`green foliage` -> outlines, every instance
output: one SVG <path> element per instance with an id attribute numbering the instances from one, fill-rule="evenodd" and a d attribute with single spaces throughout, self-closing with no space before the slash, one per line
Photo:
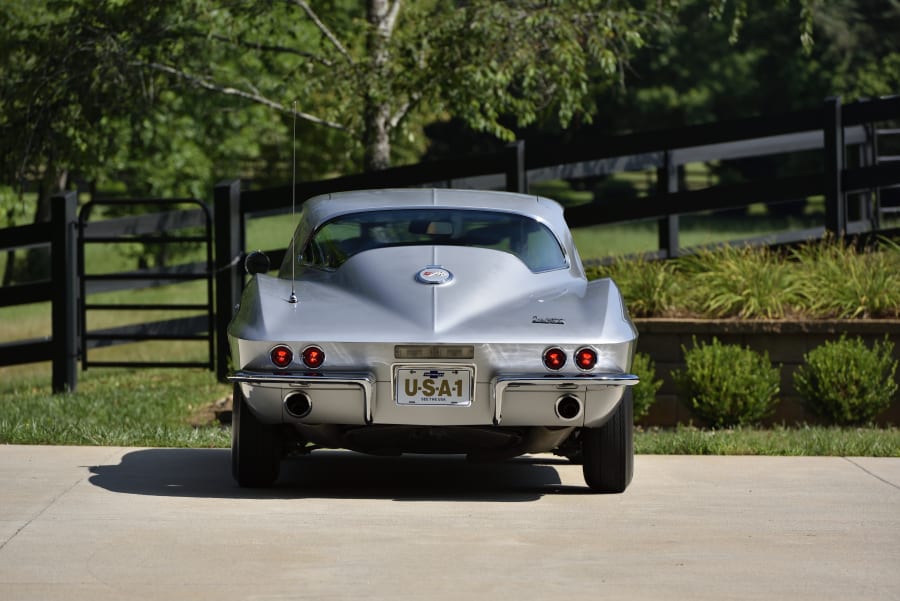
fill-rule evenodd
<path id="1" fill-rule="evenodd" d="M 736 247 L 727 246 L 715 251 L 702 251 L 695 255 L 683 258 L 679 264 L 693 284 L 688 288 L 690 296 L 685 302 L 699 309 L 702 314 L 714 317 L 734 316 L 746 319 L 756 318 L 771 319 L 783 318 L 796 301 L 799 286 L 792 278 L 789 266 L 767 247 Z"/>
<path id="2" fill-rule="evenodd" d="M 474 129 L 505 139 L 513 137 L 512 125 L 525 126 L 549 115 L 564 128 L 574 121 L 589 122 L 596 107 L 592 87 L 619 88 L 629 60 L 681 15 L 678 2 L 642 3 L 590 0 L 544 3 L 480 0 L 462 3 L 433 0 L 388 3 L 389 13 L 377 14 L 374 3 L 345 1 L 256 3 L 245 0 L 141 1 L 92 2 L 87 0 L 7 0 L 0 16 L 0 138 L 1 183 L 18 185 L 47 175 L 50 181 L 70 172 L 102 185 L 123 181 L 128 194 L 206 193 L 213 178 L 285 175 L 285 147 L 294 112 L 300 120 L 300 177 L 320 177 L 383 163 L 371 162 L 369 142 L 376 139 L 402 161 L 415 161 L 425 149 L 424 124 L 456 116 Z M 736 31 L 750 15 L 769 13 L 740 1 L 702 1 L 700 7 L 713 5 L 715 16 Z M 817 0 L 799 0 L 807 15 Z M 795 2 L 781 13 L 796 14 Z"/>
<path id="3" fill-rule="evenodd" d="M 831 239 L 819 242 L 810 242 L 784 256 L 765 247 L 723 247 L 716 250 L 706 250 L 671 261 L 649 261 L 643 258 L 628 259 L 618 258 L 608 265 L 587 268 L 588 277 L 612 277 L 619 286 L 631 314 L 637 317 L 680 317 L 761 319 L 810 318 L 900 318 L 900 245 L 893 241 L 883 240 L 871 247 L 859 250 L 847 241 Z"/>
<path id="4" fill-rule="evenodd" d="M 897 93 L 900 77 L 895 57 L 900 51 L 896 31 L 900 30 L 900 5 L 882 0 L 860 0 L 777 2 L 766 0 L 714 1 L 690 0 L 682 1 L 678 19 L 671 19 L 653 43 L 636 52 L 628 66 L 635 75 L 622 90 L 597 86 L 599 105 L 608 107 L 605 114 L 614 114 L 613 125 L 621 130 L 647 130 L 817 107 L 829 95 L 840 95 L 848 100 Z"/>
<path id="5" fill-rule="evenodd" d="M 0 18 L 0 138 L 0 181 L 19 187 L 46 177 L 63 181 L 66 173 L 95 183 L 101 191 L 117 188 L 117 194 L 208 197 L 215 180 L 232 176 L 271 177 L 273 168 L 285 173 L 284 157 L 289 157 L 289 129 L 276 111 L 190 85 L 148 65 L 162 65 L 160 54 L 175 62 L 186 54 L 204 64 L 215 65 L 224 80 L 230 79 L 235 62 L 250 68 L 243 55 L 222 53 L 213 37 L 221 32 L 210 30 L 208 40 L 196 29 L 213 21 L 224 27 L 232 13 L 207 2 L 130 2 L 101 3 L 65 0 L 56 2 L 14 3 L 12 7 L 28 4 L 29 10 L 4 10 Z M 340 162 L 320 145 L 302 145 L 298 154 L 302 168 L 312 162 L 318 173 Z M 256 64 L 258 78 L 267 80 L 266 69 Z M 271 159 L 273 145 L 281 155 L 281 161 Z M 278 19 L 284 16 L 275 6 L 272 11 Z"/>
<path id="6" fill-rule="evenodd" d="M 805 304 L 811 314 L 818 317 L 857 318 L 890 318 L 900 316 L 900 244 L 884 239 L 878 247 L 860 250 L 841 239 L 831 239 L 819 244 L 808 244 L 795 253 L 796 264 L 795 277 Z"/>
<path id="7" fill-rule="evenodd" d="M 619 287 L 626 301 L 630 315 L 637 317 L 660 316 L 674 316 L 678 300 L 685 291 L 676 275 L 676 265 L 670 262 L 660 261 L 650 261 L 640 258 L 631 260 L 618 258 L 608 265 L 588 268 L 589 277 L 611 277 Z"/>
<path id="8" fill-rule="evenodd" d="M 870 350 L 861 338 L 849 339 L 842 335 L 839 340 L 827 342 L 804 355 L 804 362 L 794 374 L 794 386 L 804 398 L 805 404 L 812 412 L 833 423 L 841 425 L 861 424 L 871 422 L 880 413 L 888 408 L 898 387 L 895 377 L 898 363 L 892 356 L 894 345 L 886 337 L 883 343 L 876 342 Z"/>
<path id="9" fill-rule="evenodd" d="M 632 365 L 631 371 L 640 378 L 640 382 L 632 388 L 634 420 L 637 421 L 648 413 L 649 409 L 655 401 L 656 394 L 664 382 L 660 379 L 656 379 L 656 370 L 655 365 L 649 355 L 642 353 L 636 353 Z"/>
<path id="10" fill-rule="evenodd" d="M 847 91 L 849 98 L 874 98 L 895 95 L 900 88 L 900 48 L 896 48 L 885 56 L 871 56 L 857 73 L 857 79 L 853 88 Z"/>
<path id="11" fill-rule="evenodd" d="M 430 37 L 433 54 L 426 58 L 434 66 L 442 65 L 447 71 L 429 87 L 440 87 L 434 99 L 475 130 L 487 132 L 502 139 L 513 139 L 514 134 L 504 122 L 504 117 L 513 117 L 519 127 L 532 123 L 542 114 L 553 111 L 564 128 L 576 114 L 588 118 L 593 107 L 589 93 L 589 79 L 617 80 L 621 76 L 627 56 L 645 44 L 645 38 L 658 24 L 651 11 L 640 10 L 627 2 L 598 2 L 586 0 L 541 5 L 517 1 L 500 3 L 489 0 L 476 0 L 444 13 L 423 32 Z M 484 48 L 491 48 L 491 54 L 485 57 Z M 672 9 L 660 6 L 660 11 Z"/>
<path id="12" fill-rule="evenodd" d="M 771 366 L 767 353 L 759 354 L 751 349 L 733 345 L 722 345 L 715 336 L 710 344 L 694 342 L 693 348 L 688 350 L 683 347 L 686 368 L 672 373 L 680 393 L 697 416 L 717 428 L 752 424 L 758 422 L 770 414 L 776 402 L 780 384 L 780 367 Z"/>
<path id="13" fill-rule="evenodd" d="M 84 57 L 96 46 L 88 35 L 78 43 L 60 33 L 65 29 L 85 35 L 91 23 L 69 23 L 68 11 L 30 10 L 24 1 L 10 1 L 0 13 L 0 182 L 20 189 L 22 181 L 35 181 L 45 189 L 64 179 L 64 173 L 74 163 L 102 164 L 110 149 L 109 132 L 93 130 L 99 106 L 108 103 L 109 110 L 114 110 L 110 89 L 112 82 L 123 83 L 111 66 L 87 62 Z M 127 85 L 120 92 L 121 97 L 127 96 L 131 87 Z"/>

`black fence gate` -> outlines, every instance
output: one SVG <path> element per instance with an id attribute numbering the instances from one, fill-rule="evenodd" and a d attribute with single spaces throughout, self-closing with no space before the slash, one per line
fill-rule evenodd
<path id="1" fill-rule="evenodd" d="M 201 367 L 213 370 L 215 327 L 213 300 L 213 247 L 211 211 L 205 203 L 192 199 L 93 200 L 84 205 L 79 213 L 78 278 L 80 283 L 79 306 L 80 357 L 82 369 L 93 367 Z M 139 265 L 137 271 L 98 273 L 89 271 L 86 247 L 94 245 L 107 245 L 113 249 L 123 249 L 124 245 L 152 247 L 161 258 L 167 255 L 166 250 L 179 245 L 200 246 L 205 257 L 203 262 L 166 266 L 163 260 L 154 265 Z M 158 361 L 121 360 L 93 360 L 88 351 L 92 349 L 141 341 L 205 341 L 207 360 L 172 360 L 172 353 Z M 205 280 L 205 303 L 177 303 L 141 302 L 137 303 L 89 302 L 89 295 L 128 289 L 144 288 L 197 280 Z M 128 313 L 153 312 L 182 313 L 179 317 L 156 321 L 117 325 L 97 330 L 89 330 L 89 315 L 94 316 L 104 313 L 122 316 Z M 91 215 L 98 206 L 122 208 L 150 207 L 158 212 L 122 219 L 109 219 L 91 222 Z M 120 317 L 112 321 L 130 321 Z M 196 209 L 184 210 L 191 205 Z"/>

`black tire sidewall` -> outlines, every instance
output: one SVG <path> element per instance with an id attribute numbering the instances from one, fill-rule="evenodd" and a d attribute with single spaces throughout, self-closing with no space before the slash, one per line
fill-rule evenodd
<path id="1" fill-rule="evenodd" d="M 278 477 L 282 448 L 280 430 L 275 426 L 264 424 L 255 416 L 247 405 L 238 383 L 234 387 L 232 418 L 232 475 L 241 487 L 270 487 Z"/>
<path id="2" fill-rule="evenodd" d="M 626 388 L 618 406 L 608 421 L 600 428 L 586 428 L 581 431 L 583 463 L 582 467 L 585 480 L 589 487 L 598 492 L 605 493 L 622 493 L 632 481 L 634 460 L 633 433 L 633 402 L 631 388 Z"/>

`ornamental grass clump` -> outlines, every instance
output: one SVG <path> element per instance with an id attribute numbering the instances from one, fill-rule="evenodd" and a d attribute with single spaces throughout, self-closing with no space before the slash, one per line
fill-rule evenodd
<path id="1" fill-rule="evenodd" d="M 682 293 L 680 282 L 674 262 L 665 261 L 649 261 L 643 258 L 628 259 L 618 258 L 607 266 L 598 267 L 591 277 L 611 277 L 619 287 L 628 308 L 629 314 L 634 317 L 668 317 L 675 316 L 676 301 Z"/>
<path id="2" fill-rule="evenodd" d="M 726 246 L 715 250 L 702 250 L 695 255 L 683 257 L 679 261 L 684 272 L 691 281 L 689 303 L 705 317 L 721 318 L 734 317 L 746 319 L 780 319 L 789 314 L 797 303 L 800 289 L 790 267 L 781 256 L 766 247 L 741 246 L 737 247 Z"/>
<path id="3" fill-rule="evenodd" d="M 698 343 L 694 338 L 694 347 L 688 350 L 683 347 L 685 362 L 685 369 L 672 372 L 679 393 L 691 408 L 696 416 L 717 428 L 723 428 L 755 424 L 771 414 L 777 401 L 780 385 L 780 367 L 771 364 L 767 353 L 758 353 L 747 347 L 722 344 L 715 336 L 710 343 Z"/>
<path id="4" fill-rule="evenodd" d="M 900 318 L 900 244 L 884 239 L 876 247 L 868 247 L 861 250 L 841 239 L 830 239 L 823 242 L 805 245 L 793 254 L 799 266 L 796 277 L 804 305 L 811 316 L 822 318 Z"/>
<path id="5" fill-rule="evenodd" d="M 877 340 L 870 350 L 859 336 L 849 340 L 843 334 L 838 341 L 828 341 L 804 355 L 804 363 L 794 372 L 794 385 L 804 400 L 805 406 L 816 415 L 836 425 L 858 425 L 872 422 L 877 415 L 889 408 L 898 387 L 895 377 L 898 363 L 892 356 L 894 344 L 886 338 L 881 344 Z"/>

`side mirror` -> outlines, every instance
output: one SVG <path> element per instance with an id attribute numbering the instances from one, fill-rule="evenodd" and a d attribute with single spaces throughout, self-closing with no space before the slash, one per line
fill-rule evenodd
<path id="1" fill-rule="evenodd" d="M 260 251 L 253 251 L 246 256 L 244 263 L 244 267 L 247 274 L 254 275 L 261 273 L 267 273 L 270 269 L 270 261 L 266 254 Z"/>

